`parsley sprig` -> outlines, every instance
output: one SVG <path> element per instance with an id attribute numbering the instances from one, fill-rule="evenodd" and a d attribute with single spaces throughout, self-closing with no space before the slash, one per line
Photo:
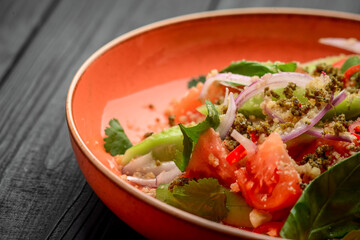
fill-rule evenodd
<path id="1" fill-rule="evenodd" d="M 108 136 L 104 138 L 105 144 L 104 142 L 104 146 L 107 153 L 108 152 L 113 156 L 117 155 L 124 154 L 126 150 L 132 146 L 132 144 L 125 133 L 124 130 L 117 119 L 113 119 L 109 121 L 110 128 L 108 126 L 105 130 L 105 134 Z"/>

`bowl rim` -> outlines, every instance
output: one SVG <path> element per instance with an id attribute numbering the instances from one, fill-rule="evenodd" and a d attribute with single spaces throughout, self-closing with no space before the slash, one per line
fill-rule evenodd
<path id="1" fill-rule="evenodd" d="M 123 180 L 99 161 L 86 145 L 84 141 L 77 130 L 73 116 L 72 107 L 73 96 L 81 77 L 89 65 L 93 63 L 97 58 L 118 44 L 131 38 L 149 31 L 155 29 L 182 22 L 215 17 L 220 17 L 238 15 L 267 14 L 282 15 L 282 14 L 315 16 L 335 18 L 350 20 L 360 21 L 360 15 L 352 13 L 348 13 L 339 11 L 325 10 L 306 8 L 266 7 L 260 8 L 241 8 L 199 12 L 179 16 L 154 22 L 135 29 L 119 36 L 102 46 L 89 57 L 85 61 L 78 70 L 73 78 L 69 87 L 66 102 L 66 119 L 70 134 L 81 151 L 85 155 L 92 165 L 119 187 L 138 199 L 159 210 L 171 215 L 176 218 L 189 222 L 210 230 L 232 236 L 239 237 L 245 237 L 251 239 L 259 239 L 260 235 L 252 232 L 221 224 L 202 218 L 166 204 L 146 194 L 135 188 Z M 265 239 L 283 239 L 281 238 L 271 237 L 264 235 Z"/>

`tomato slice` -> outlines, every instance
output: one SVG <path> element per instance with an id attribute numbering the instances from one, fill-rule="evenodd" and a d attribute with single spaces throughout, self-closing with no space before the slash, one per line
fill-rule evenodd
<path id="1" fill-rule="evenodd" d="M 348 142 L 332 140 L 323 138 L 319 138 L 319 139 L 314 140 L 302 153 L 297 156 L 296 161 L 296 162 L 300 163 L 306 154 L 315 153 L 316 148 L 323 145 L 327 145 L 332 146 L 334 151 L 338 153 L 341 157 L 345 157 L 348 155 L 349 151 L 347 148 L 349 144 Z"/>
<path id="2" fill-rule="evenodd" d="M 287 152 L 283 142 L 279 134 L 273 132 L 258 148 L 257 153 L 252 156 L 248 156 L 246 167 L 241 167 L 236 171 L 237 183 L 248 204 L 257 209 L 272 211 L 283 209 L 292 206 L 297 200 L 301 194 L 302 191 L 300 185 L 301 180 L 299 175 L 295 169 Z"/>
<path id="3" fill-rule="evenodd" d="M 235 173 L 236 167 L 235 165 L 231 165 L 226 161 L 226 157 L 228 154 L 228 150 L 223 146 L 220 138 L 213 128 L 210 128 L 202 134 L 199 138 L 197 143 L 194 148 L 191 158 L 188 165 L 186 169 L 186 176 L 192 178 L 211 178 L 209 177 L 217 178 L 219 182 L 227 186 L 229 186 L 236 181 Z"/>

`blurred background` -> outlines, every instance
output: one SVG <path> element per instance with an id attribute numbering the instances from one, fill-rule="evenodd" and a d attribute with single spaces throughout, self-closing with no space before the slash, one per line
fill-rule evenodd
<path id="1" fill-rule="evenodd" d="M 97 197 L 86 182 L 77 164 L 70 145 L 65 116 L 65 104 L 67 91 L 71 81 L 77 70 L 86 59 L 101 46 L 120 35 L 141 26 L 168 18 L 196 12 L 235 8 L 278 7 L 309 8 L 331 10 L 360 14 L 360 0 L 352 0 L 333 1 L 327 0 L 210 0 L 77 0 L 0 0 L 0 239 L 141 239 L 142 237 L 114 215 Z"/>

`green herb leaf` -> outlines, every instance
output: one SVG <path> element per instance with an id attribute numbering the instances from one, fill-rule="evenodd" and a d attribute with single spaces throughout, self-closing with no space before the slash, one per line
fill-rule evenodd
<path id="1" fill-rule="evenodd" d="M 360 190 L 359 186 L 360 180 L 360 153 L 359 153 L 337 164 L 312 181 L 303 193 L 293 208 L 280 233 L 281 237 L 295 239 L 325 239 L 342 238 L 348 233 L 354 230 L 360 230 Z"/>
<path id="2" fill-rule="evenodd" d="M 182 186 L 178 186 L 174 187 L 172 192 L 168 190 L 168 185 L 161 185 L 157 188 L 156 193 L 156 198 L 168 204 L 188 212 L 207 219 L 218 222 L 225 218 L 227 214 L 225 189 L 219 184 L 218 180 L 213 178 L 207 179 L 200 179 L 196 181 L 194 180 L 189 181 L 189 183 Z"/>
<path id="3" fill-rule="evenodd" d="M 204 83 L 206 79 L 206 77 L 202 75 L 197 78 L 192 78 L 188 83 L 188 87 L 189 89 L 193 87 L 196 87 L 199 82 L 200 82 Z"/>
<path id="4" fill-rule="evenodd" d="M 124 130 L 117 119 L 113 119 L 109 121 L 110 128 L 108 126 L 105 130 L 105 134 L 109 137 L 105 137 L 104 140 L 105 141 L 104 145 L 106 152 L 108 152 L 113 156 L 117 155 L 124 154 L 126 150 L 132 146 L 131 142 L 130 141 L 124 131 Z"/>
<path id="5" fill-rule="evenodd" d="M 341 70 L 342 74 L 343 73 L 349 68 L 356 65 L 360 64 L 360 58 L 357 56 L 351 56 L 353 57 L 349 57 L 343 64 L 340 70 Z"/>
<path id="6" fill-rule="evenodd" d="M 190 159 L 193 148 L 196 144 L 201 134 L 210 127 L 215 129 L 219 126 L 220 122 L 219 115 L 214 105 L 209 101 L 205 101 L 206 106 L 208 111 L 208 114 L 205 120 L 194 126 L 190 127 L 186 127 L 182 124 L 179 125 L 184 137 L 183 140 L 184 149 L 183 150 L 183 157 L 175 159 L 174 161 L 177 166 L 181 171 L 185 171 L 186 166 L 187 166 Z"/>
<path id="7" fill-rule="evenodd" d="M 221 71 L 222 72 L 230 72 L 235 74 L 239 74 L 247 76 L 258 76 L 260 77 L 267 73 L 288 72 L 293 72 L 297 69 L 297 64 L 294 62 L 285 63 L 279 62 L 266 62 L 262 63 L 254 61 L 247 61 L 243 60 L 241 61 L 237 61 L 232 63 L 226 68 Z"/>
<path id="8" fill-rule="evenodd" d="M 288 63 L 280 64 L 276 64 L 277 69 L 281 72 L 295 72 L 297 67 L 297 64 L 294 62 L 290 62 Z"/>
<path id="9" fill-rule="evenodd" d="M 270 68 L 258 62 L 248 61 L 243 60 L 241 61 L 237 61 L 232 63 L 227 67 L 221 71 L 222 73 L 226 72 L 230 72 L 235 74 L 239 74 L 247 76 L 258 76 L 260 77 L 267 73 L 272 73 L 274 72 L 270 70 Z"/>

